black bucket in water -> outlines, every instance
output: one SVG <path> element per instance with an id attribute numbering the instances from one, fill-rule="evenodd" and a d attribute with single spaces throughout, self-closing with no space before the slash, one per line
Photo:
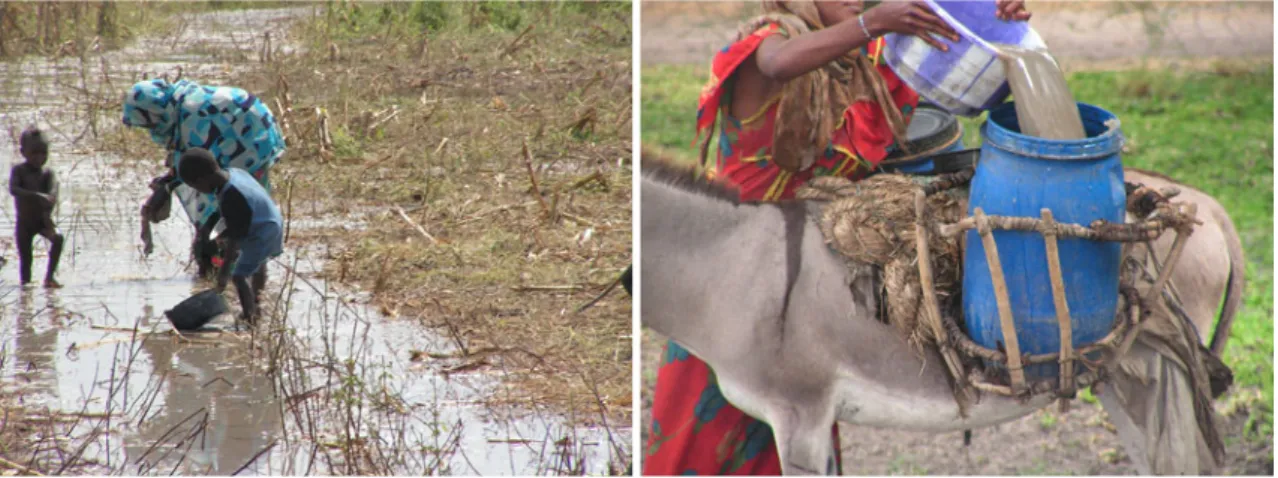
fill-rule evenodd
<path id="1" fill-rule="evenodd" d="M 215 290 L 211 289 L 196 294 L 184 300 L 164 313 L 176 330 L 185 331 L 198 330 L 216 317 L 229 311 L 229 307 L 223 297 Z"/>

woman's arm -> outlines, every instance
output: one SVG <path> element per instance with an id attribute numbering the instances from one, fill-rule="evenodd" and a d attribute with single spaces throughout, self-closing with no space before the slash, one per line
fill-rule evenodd
<path id="1" fill-rule="evenodd" d="M 785 82 L 819 68 L 840 57 L 850 50 L 862 48 L 873 39 L 862 30 L 857 20 L 853 19 L 839 23 L 834 26 L 790 39 L 774 36 L 769 37 L 761 43 L 756 53 L 757 66 L 764 77 L 777 82 Z"/>
<path id="2" fill-rule="evenodd" d="M 217 224 L 223 218 L 221 209 L 217 209 L 212 212 L 208 218 L 198 230 L 197 235 L 197 241 L 207 241 Z"/>
<path id="3" fill-rule="evenodd" d="M 862 48 L 875 38 L 889 32 L 915 35 L 939 49 L 947 50 L 949 46 L 930 36 L 934 33 L 958 42 L 959 35 L 936 15 L 921 0 L 906 2 L 885 2 L 865 12 L 859 17 L 852 17 L 833 26 L 790 39 L 773 36 L 763 41 L 756 52 L 756 63 L 762 75 L 770 80 L 782 83 L 817 69 L 840 57 L 850 50 Z"/>

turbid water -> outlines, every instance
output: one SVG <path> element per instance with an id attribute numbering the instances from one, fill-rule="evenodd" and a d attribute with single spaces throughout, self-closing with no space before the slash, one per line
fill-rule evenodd
<path id="1" fill-rule="evenodd" d="M 134 80 L 182 71 L 185 77 L 213 84 L 229 84 L 261 47 L 261 37 L 248 33 L 272 30 L 285 55 L 290 46 L 278 40 L 287 25 L 310 9 L 205 13 L 186 18 L 186 27 L 160 41 L 146 38 L 123 50 L 85 59 L 32 59 L 0 64 L 0 128 L 13 131 L 33 122 L 52 131 L 51 166 L 62 179 L 62 199 L 55 219 L 68 240 L 59 274 L 64 290 L 19 289 L 15 261 L 0 269 L 0 389 L 20 393 L 27 414 L 51 417 L 61 438 L 40 430 L 32 442 L 69 441 L 90 474 L 232 474 L 242 469 L 247 474 L 542 474 L 578 469 L 591 473 L 604 473 L 610 460 L 629 454 L 629 430 L 575 427 L 564 417 L 542 410 L 492 404 L 504 398 L 502 383 L 489 372 L 439 374 L 455 362 L 410 362 L 409 351 L 453 354 L 457 346 L 410 320 L 384 318 L 368 305 L 367 295 L 326 284 L 316 276 L 327 253 L 322 244 L 286 244 L 286 254 L 273 263 L 266 308 L 274 318 L 255 337 L 236 333 L 174 334 L 162 311 L 208 285 L 194 280 L 187 250 L 193 234 L 181 210 L 154 227 L 155 251 L 147 258 L 141 253 L 138 207 L 148 194 L 147 180 L 159 171 L 161 151 L 155 147 L 154 158 L 120 158 L 94 151 L 93 135 L 118 126 L 118 98 Z M 33 455 L 6 458 L 23 463 L 66 461 L 52 447 L 34 446 Z M 0 169 L 20 161 L 11 134 L 0 136 Z M 323 224 L 325 219 L 296 217 L 290 226 L 297 229 Z M 12 231 L 12 212 L 0 207 L 0 230 Z M 12 259 L 12 236 L 0 234 L 0 252 Z M 38 241 L 35 272 L 42 273 L 47 245 Z M 212 324 L 226 328 L 232 322 L 225 316 Z M 344 222 L 346 227 L 362 227 L 356 218 Z"/>
<path id="2" fill-rule="evenodd" d="M 1059 65 L 1047 50 L 1029 49 L 1011 45 L 998 44 L 999 55 L 1012 93 L 1021 133 L 1029 136 L 1059 140 L 1077 140 L 1086 138 L 1076 103 Z"/>

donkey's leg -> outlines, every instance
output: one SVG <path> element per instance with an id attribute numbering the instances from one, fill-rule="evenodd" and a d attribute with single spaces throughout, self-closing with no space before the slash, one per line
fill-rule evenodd
<path id="1" fill-rule="evenodd" d="M 1108 383 L 1106 387 L 1097 397 L 1102 404 L 1111 423 L 1115 426 L 1121 443 L 1135 466 L 1139 475 L 1151 475 L 1150 466 L 1142 431 L 1143 426 L 1138 426 L 1131 415 L 1123 409 L 1123 401 L 1117 397 L 1117 386 Z"/>
<path id="2" fill-rule="evenodd" d="M 1137 341 L 1126 356 L 1116 366 L 1111 380 L 1098 397 L 1116 428 L 1121 442 L 1141 475 L 1156 474 L 1210 474 L 1215 472 L 1214 461 L 1198 426 L 1194 410 L 1194 397 L 1188 374 L 1179 364 L 1160 355 L 1156 349 Z"/>
<path id="3" fill-rule="evenodd" d="M 832 428 L 835 420 L 835 409 L 819 390 L 790 381 L 761 385 L 766 381 L 761 375 L 762 365 L 744 362 L 735 362 L 715 369 L 721 392 L 729 403 L 746 413 L 767 423 L 773 431 L 783 475 L 815 475 L 836 473 Z"/>
<path id="4" fill-rule="evenodd" d="M 770 422 L 776 438 L 783 475 L 837 475 L 835 452 L 831 428 L 834 423 L 835 409 L 827 404 L 794 402 L 785 404 L 776 418 Z"/>

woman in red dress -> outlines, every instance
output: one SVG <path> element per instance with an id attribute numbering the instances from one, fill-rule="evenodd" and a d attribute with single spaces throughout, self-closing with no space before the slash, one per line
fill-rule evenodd
<path id="1" fill-rule="evenodd" d="M 957 34 L 920 1 L 887 1 L 865 11 L 861 1 L 763 0 L 764 14 L 747 23 L 738 40 L 720 51 L 713 60 L 711 77 L 701 94 L 697 114 L 697 136 L 706 135 L 701 145 L 701 160 L 707 174 L 737 187 L 742 200 L 778 201 L 792 198 L 797 188 L 815 176 L 838 175 L 854 179 L 864 177 L 901 144 L 918 96 L 879 60 L 883 46 L 882 34 L 892 32 L 917 35 L 940 49 L 947 48 L 930 34 L 957 40 Z M 644 452 L 643 475 L 778 475 L 781 469 L 771 428 L 726 403 L 708 366 L 671 341 L 664 352 L 654 393 L 652 429 Z M 1007 20 L 1028 20 L 1022 0 L 998 0 L 997 17 Z M 715 124 L 720 123 L 717 155 L 712 159 L 707 155 Z"/>

